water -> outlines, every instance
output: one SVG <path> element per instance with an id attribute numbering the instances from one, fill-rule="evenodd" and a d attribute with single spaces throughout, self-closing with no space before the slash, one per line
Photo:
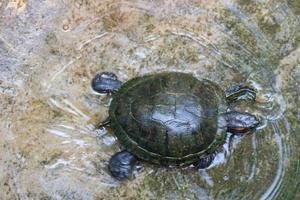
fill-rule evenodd
<path id="1" fill-rule="evenodd" d="M 205 199 L 299 199 L 300 152 L 299 119 L 300 49 L 299 44 L 300 6 L 297 1 L 262 0 L 185 1 L 91 1 L 81 0 L 71 1 L 5 0 L 0 2 L 0 111 L 0 145 L 0 176 L 1 180 L 0 193 L 3 199 Z M 212 167 L 206 170 L 196 171 L 192 169 L 167 168 L 141 163 L 133 180 L 120 182 L 112 178 L 107 170 L 108 159 L 121 148 L 114 135 L 105 129 L 97 129 L 97 125 L 107 117 L 107 112 L 110 101 L 109 97 L 96 94 L 90 89 L 90 83 L 95 74 L 102 71 L 112 71 L 123 81 L 147 73 L 163 71 L 177 71 L 193 73 L 197 78 L 207 78 L 219 83 L 224 89 L 236 83 L 246 83 L 258 89 L 258 103 L 254 105 L 242 103 L 236 108 L 260 115 L 264 122 L 255 133 L 242 138 L 236 136 L 232 143 L 233 149 L 229 150 L 228 143 L 224 145 L 224 151 L 219 154 Z"/>

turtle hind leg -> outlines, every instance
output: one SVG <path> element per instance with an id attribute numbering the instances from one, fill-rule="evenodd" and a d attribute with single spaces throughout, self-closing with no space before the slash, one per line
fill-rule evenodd
<path id="1" fill-rule="evenodd" d="M 119 152 L 112 156 L 109 162 L 109 170 L 112 176 L 117 179 L 120 180 L 124 180 L 130 178 L 132 175 L 133 170 L 135 165 L 137 161 L 136 157 L 131 153 L 125 150 L 120 152 Z"/>
<path id="2" fill-rule="evenodd" d="M 225 91 L 226 98 L 228 103 L 233 103 L 241 100 L 248 101 L 255 101 L 256 99 L 256 92 L 254 88 L 248 86 L 242 85 L 237 85 L 229 88 Z"/>
<path id="3" fill-rule="evenodd" d="M 116 75 L 110 72 L 104 72 L 97 74 L 93 80 L 92 81 L 92 85 L 91 83 L 93 90 L 94 90 L 99 93 L 103 93 L 110 94 L 116 91 L 121 87 L 122 83 L 122 82 L 118 80 Z"/>

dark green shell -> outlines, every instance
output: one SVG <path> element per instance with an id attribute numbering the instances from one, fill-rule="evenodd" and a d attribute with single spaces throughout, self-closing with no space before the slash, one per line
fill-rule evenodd
<path id="1" fill-rule="evenodd" d="M 225 139 L 224 129 L 219 127 L 219 114 L 224 112 L 227 107 L 223 91 L 213 82 L 206 80 L 199 80 L 190 74 L 171 72 L 155 74 L 135 78 L 125 83 L 117 93 L 113 97 L 109 112 L 111 120 L 111 126 L 120 143 L 128 150 L 140 158 L 155 163 L 169 165 L 177 165 L 193 163 L 206 154 L 216 151 L 218 147 L 221 147 Z"/>

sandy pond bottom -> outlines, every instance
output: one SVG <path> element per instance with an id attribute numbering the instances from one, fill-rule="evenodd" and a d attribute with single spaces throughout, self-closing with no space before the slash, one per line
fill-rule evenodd
<path id="1" fill-rule="evenodd" d="M 300 6 L 297 0 L 282 1 L 276 0 L 253 0 L 191 1 L 177 0 L 158 1 L 60 0 L 5 0 L 0 2 L 0 181 L 0 199 L 219 199 L 300 199 L 299 187 L 300 161 L 300 126 L 299 122 L 300 110 L 300 46 Z M 224 144 L 224 151 L 219 154 L 212 167 L 206 170 L 181 169 L 175 168 L 169 169 L 141 162 L 142 170 L 136 171 L 134 180 L 120 182 L 112 178 L 107 170 L 108 159 L 121 148 L 113 134 L 104 129 L 96 129 L 99 122 L 106 118 L 110 97 L 94 94 L 90 87 L 90 83 L 95 74 L 103 71 L 112 71 L 123 81 L 143 74 L 164 71 L 176 71 L 192 73 L 199 78 L 207 78 L 219 83 L 225 89 L 235 83 L 246 83 L 256 88 L 260 101 L 253 105 L 242 103 L 235 108 L 255 113 L 263 118 L 263 125 L 254 133 L 243 138 L 235 137 L 232 151 L 228 151 L 228 144 Z"/>

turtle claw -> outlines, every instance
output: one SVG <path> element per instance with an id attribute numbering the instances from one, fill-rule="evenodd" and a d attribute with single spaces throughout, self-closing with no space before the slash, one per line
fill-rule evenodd
<path id="1" fill-rule="evenodd" d="M 229 103 L 238 101 L 242 100 L 247 101 L 255 101 L 256 99 L 256 91 L 251 87 L 242 85 L 239 85 L 231 87 L 225 91 L 226 97 L 226 98 Z"/>
<path id="2" fill-rule="evenodd" d="M 123 180 L 128 179 L 131 177 L 132 177 L 132 173 L 137 160 L 135 156 L 126 150 L 124 151 L 119 152 L 112 156 L 109 162 L 109 170 L 112 176 L 117 179 L 119 180 Z"/>
<path id="3" fill-rule="evenodd" d="M 106 128 L 110 126 L 111 121 L 109 117 L 107 118 L 103 121 L 97 125 L 97 127 L 98 129 L 102 128 Z"/>

